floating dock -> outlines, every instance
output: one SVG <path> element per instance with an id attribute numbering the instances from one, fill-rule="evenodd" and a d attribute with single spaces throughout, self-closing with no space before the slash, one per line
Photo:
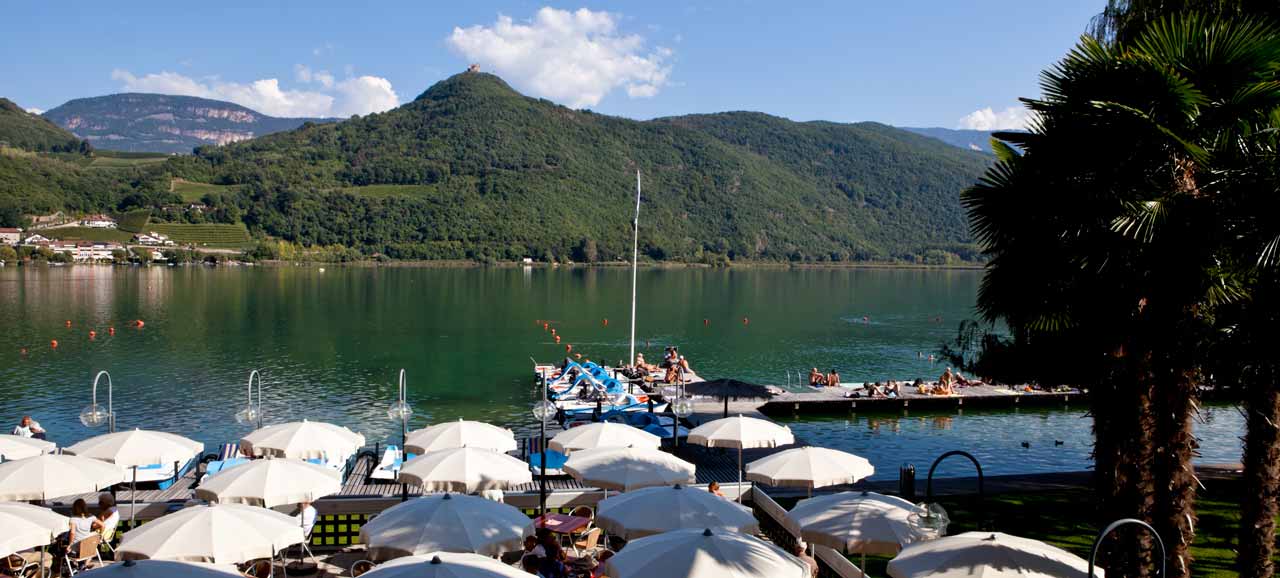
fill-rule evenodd
<path id="1" fill-rule="evenodd" d="M 807 388 L 811 391 L 782 393 L 759 406 L 758 410 L 765 415 L 827 414 L 863 411 L 909 411 L 913 409 L 938 410 L 951 410 L 967 408 L 1004 408 L 1024 406 L 1060 406 L 1084 402 L 1086 393 L 1075 389 L 1055 392 L 1041 391 L 1028 391 L 1001 386 L 982 385 L 961 387 L 955 395 L 928 395 L 914 392 L 915 387 L 904 385 L 901 397 L 849 397 L 855 393 L 866 393 L 862 390 L 849 388 Z"/>

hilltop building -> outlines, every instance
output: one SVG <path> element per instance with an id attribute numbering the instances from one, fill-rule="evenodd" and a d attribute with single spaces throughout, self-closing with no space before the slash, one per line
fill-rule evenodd
<path id="1" fill-rule="evenodd" d="M 116 229 L 118 225 L 115 219 L 105 214 L 95 214 L 84 217 L 80 222 L 81 226 L 92 228 L 107 228 Z"/>
<path id="2" fill-rule="evenodd" d="M 21 240 L 22 229 L 16 228 L 0 228 L 0 244 L 11 245 L 18 245 Z"/>

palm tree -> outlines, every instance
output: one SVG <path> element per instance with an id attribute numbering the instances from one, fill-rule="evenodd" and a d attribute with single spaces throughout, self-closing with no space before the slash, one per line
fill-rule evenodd
<path id="1" fill-rule="evenodd" d="M 1001 319 L 1030 340 L 1065 337 L 1074 344 L 1066 359 L 1092 375 L 1096 477 L 1104 515 L 1150 519 L 1171 546 L 1169 566 L 1176 575 L 1189 576 L 1196 481 L 1190 462 L 1198 444 L 1191 429 L 1199 384 L 1219 307 L 1239 301 L 1246 290 L 1238 270 L 1232 267 L 1231 238 L 1221 222 L 1231 205 L 1232 169 L 1256 163 L 1241 137 L 1276 126 L 1271 113 L 1280 103 L 1280 85 L 1273 84 L 1275 64 L 1280 63 L 1280 36 L 1264 25 L 1189 14 L 1155 22 L 1130 43 L 1105 43 L 1087 36 L 1062 61 L 1042 74 L 1042 99 L 1024 101 L 1037 118 L 1028 134 L 997 134 L 997 162 L 963 198 L 975 233 L 990 259 L 979 297 L 979 308 L 989 320 Z M 1124 575 L 1139 575 L 1150 552 L 1147 541 L 1132 536 L 1127 548 L 1118 549 L 1110 562 Z"/>

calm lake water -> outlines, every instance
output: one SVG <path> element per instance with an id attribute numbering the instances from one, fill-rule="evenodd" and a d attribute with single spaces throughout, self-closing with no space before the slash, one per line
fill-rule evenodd
<path id="1" fill-rule="evenodd" d="M 396 394 L 396 371 L 406 368 L 415 415 L 411 427 L 463 417 L 524 429 L 534 427 L 528 410 L 534 398 L 529 357 L 550 361 L 564 355 L 564 344 L 594 360 L 613 363 L 627 356 L 630 271 L 623 269 L 461 269 L 292 267 L 270 268 L 80 268 L 1 268 L 0 279 L 0 426 L 30 412 L 64 445 L 95 434 L 77 421 L 79 410 L 90 402 L 90 386 L 96 370 L 107 369 L 113 377 L 118 428 L 142 427 L 183 433 L 213 446 L 248 432 L 232 418 L 245 403 L 245 382 L 251 368 L 262 370 L 266 423 L 306 418 L 344 424 L 376 441 L 399 433 L 384 411 Z M 637 347 L 653 360 L 667 344 L 677 344 L 701 375 L 783 384 L 808 367 L 837 368 L 846 382 L 935 376 L 942 368 L 917 356 L 952 338 L 958 321 L 970 317 L 981 273 L 971 271 L 718 269 L 653 269 L 640 271 Z M 963 415 L 859 416 L 795 420 L 796 432 L 812 443 L 854 451 L 871 459 L 882 477 L 893 477 L 900 462 L 912 461 L 922 468 L 939 452 L 955 448 L 976 449 L 990 474 L 1082 469 L 1088 465 L 1089 423 L 1076 408 L 1013 412 L 966 411 Z M 1205 461 L 1237 461 L 1241 422 L 1231 407 L 1210 409 Z M 549 319 L 563 339 L 560 345 L 535 321 Z"/>

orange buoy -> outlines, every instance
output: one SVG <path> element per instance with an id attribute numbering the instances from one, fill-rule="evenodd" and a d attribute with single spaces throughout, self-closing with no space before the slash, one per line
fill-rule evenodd
<path id="1" fill-rule="evenodd" d="M 144 326 L 145 324 L 143 320 L 139 319 L 140 320 L 136 320 L 136 326 L 140 328 Z"/>
<path id="2" fill-rule="evenodd" d="M 91 330 L 90 332 L 89 330 L 89 339 L 91 340 L 95 339 L 97 334 L 96 331 Z"/>
<path id="3" fill-rule="evenodd" d="M 709 319 L 704 318 L 703 323 L 704 321 L 704 326 L 709 326 Z"/>
<path id="4" fill-rule="evenodd" d="M 567 353 L 572 351 L 572 345 L 570 344 L 566 344 L 565 347 L 565 349 Z"/>
<path id="5" fill-rule="evenodd" d="M 544 322 L 542 324 L 544 331 L 548 330 L 549 326 L 549 324 Z"/>
<path id="6" fill-rule="evenodd" d="M 27 356 L 28 354 L 28 352 L 27 348 L 21 348 L 20 350 L 20 354 L 23 356 Z"/>
<path id="7" fill-rule="evenodd" d="M 51 348 L 57 348 L 58 346 L 58 341 L 56 340 L 51 340 L 51 343 L 50 341 Z"/>
<path id="8" fill-rule="evenodd" d="M 550 330 L 551 334 L 555 335 L 556 334 L 556 330 L 553 328 L 551 329 Z"/>
<path id="9" fill-rule="evenodd" d="M 65 322 L 65 326 L 69 328 L 70 327 L 72 326 L 72 322 L 70 320 L 66 320 Z"/>
<path id="10" fill-rule="evenodd" d="M 109 335 L 113 335 L 115 334 L 115 330 L 114 327 L 109 327 L 108 331 Z"/>
<path id="11" fill-rule="evenodd" d="M 578 353 L 574 354 L 576 359 L 581 359 L 582 357 L 581 353 Z"/>
<path id="12" fill-rule="evenodd" d="M 560 343 L 561 339 L 562 338 L 558 335 L 556 335 L 554 340 L 555 340 L 556 343 Z"/>
<path id="13" fill-rule="evenodd" d="M 744 325 L 745 325 L 749 324 L 749 320 L 747 317 L 743 317 L 742 321 Z"/>
<path id="14" fill-rule="evenodd" d="M 610 321 L 606 318 L 604 318 L 603 321 L 603 326 L 606 327 L 608 326 L 609 322 Z"/>

